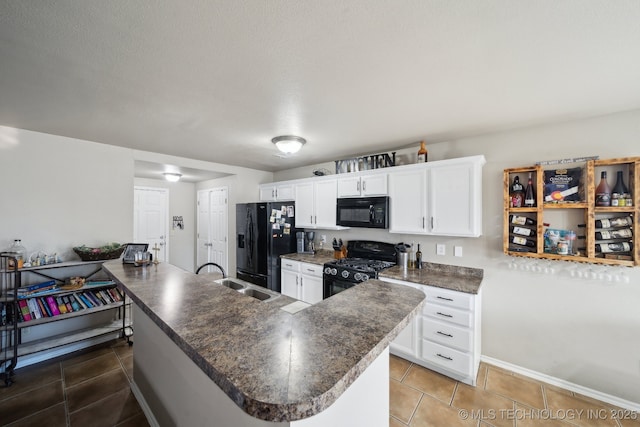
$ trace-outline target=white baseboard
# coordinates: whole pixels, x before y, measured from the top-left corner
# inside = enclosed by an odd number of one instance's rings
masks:
[[[633,411],[640,412],[640,403],[633,402],[611,395],[554,377],[516,365],[486,356],[482,355],[481,358],[482,362],[502,368],[530,378],[556,386],[615,406]]]
[[[139,404],[145,415],[147,420],[151,427],[160,427],[145,399],[141,392],[135,383],[132,380],[130,383],[131,389]]]

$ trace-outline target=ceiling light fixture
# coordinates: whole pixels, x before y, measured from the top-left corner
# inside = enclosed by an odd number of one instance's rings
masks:
[[[286,154],[292,154],[298,152],[306,142],[304,138],[297,136],[289,135],[284,136],[278,136],[272,139],[272,141],[280,151]]]
[[[179,181],[182,176],[182,174],[178,173],[171,173],[167,172],[162,174],[164,175],[164,176],[167,181],[171,182],[175,182]]]

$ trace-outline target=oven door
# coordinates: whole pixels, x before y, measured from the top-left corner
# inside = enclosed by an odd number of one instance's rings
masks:
[[[331,296],[343,291],[356,285],[357,283],[352,282],[338,279],[334,276],[328,275],[323,275],[323,299],[329,298]]]

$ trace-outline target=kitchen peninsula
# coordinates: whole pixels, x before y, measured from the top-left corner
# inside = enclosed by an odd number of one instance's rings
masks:
[[[326,425],[388,426],[388,345],[412,320],[422,307],[425,296],[418,290],[395,284],[372,280],[296,312],[287,309],[295,300],[283,295],[263,302],[218,284],[206,275],[195,275],[168,264],[137,267],[114,261],[104,263],[104,269],[133,300],[135,338],[133,387],[147,412],[160,425],[315,426]]]

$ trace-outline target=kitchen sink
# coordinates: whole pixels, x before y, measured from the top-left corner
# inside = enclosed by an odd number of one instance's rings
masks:
[[[265,292],[260,291],[255,289],[246,289],[240,292],[252,297],[257,299],[261,301],[264,301],[273,298],[274,296]]]
[[[241,290],[246,288],[246,286],[238,282],[228,279],[223,279],[216,282],[219,283],[224,286],[234,290]]]
[[[213,282],[231,289],[260,301],[268,301],[277,298],[281,294],[262,288],[258,289],[258,287],[242,280],[231,278],[227,278],[223,279],[218,279]]]

